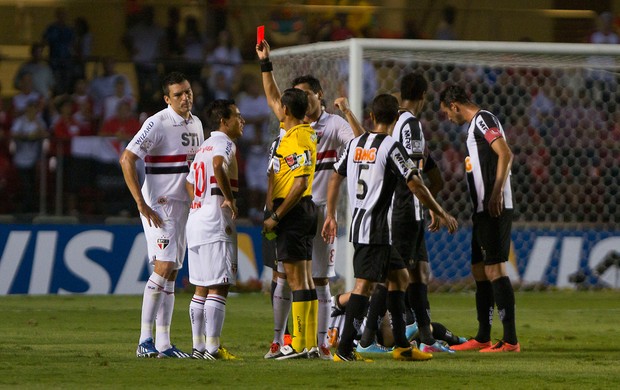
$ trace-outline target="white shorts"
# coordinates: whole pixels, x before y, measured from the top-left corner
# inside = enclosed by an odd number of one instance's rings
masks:
[[[182,268],[185,256],[186,244],[186,239],[185,228],[187,221],[189,211],[188,202],[169,200],[167,202],[151,206],[154,211],[159,215],[164,224],[159,228],[150,225],[143,215],[141,215],[142,223],[146,238],[149,261],[152,265],[155,260],[176,263],[176,270]]]
[[[317,205],[317,233],[313,240],[312,267],[312,278],[330,278],[336,276],[335,270],[336,240],[331,244],[326,243],[322,237],[321,232],[326,216],[326,205]]]
[[[235,284],[236,280],[238,264],[237,255],[237,243],[235,238],[232,242],[220,241],[205,244],[189,249],[188,254],[188,260],[189,280],[193,285],[205,287],[210,286]]]

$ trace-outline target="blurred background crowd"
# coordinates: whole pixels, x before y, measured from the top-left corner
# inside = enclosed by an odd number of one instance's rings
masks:
[[[276,132],[263,92],[254,51],[256,25],[265,24],[266,36],[273,48],[317,42],[367,38],[573,42],[618,44],[620,20],[614,10],[615,1],[545,1],[541,9],[522,9],[519,1],[489,2],[424,2],[402,0],[380,1],[306,1],[295,4],[279,1],[268,2],[221,0],[171,1],[128,0],[124,1],[56,1],[30,7],[8,1],[0,5],[0,15],[4,21],[0,42],[0,212],[25,220],[39,214],[72,215],[86,221],[115,215],[137,217],[135,205],[126,189],[117,160],[120,152],[140,127],[145,118],[164,107],[160,84],[161,76],[174,69],[187,74],[194,92],[194,115],[201,116],[209,102],[218,98],[234,98],[246,122],[244,137],[238,141],[243,195],[239,198],[240,214],[250,223],[260,223],[266,187],[264,176],[268,144]],[[588,94],[588,86],[569,90],[559,87],[562,75],[534,71],[527,74],[527,84],[514,83],[509,72],[477,74],[473,80],[473,100],[484,107],[488,95],[512,96],[525,102],[521,111],[511,110],[510,101],[494,100],[489,108],[511,123],[507,133],[516,153],[514,175],[531,186],[553,183],[559,187],[556,193],[519,191],[525,204],[538,203],[540,217],[544,220],[545,204],[561,202],[578,202],[603,202],[608,180],[618,180],[620,124],[616,103],[617,75],[592,76],[588,82],[601,84],[599,96]],[[448,177],[448,192],[460,177],[463,147],[444,124],[430,118],[437,112],[429,109],[427,121],[434,124],[429,139],[452,140],[438,156]],[[582,164],[580,159],[588,160],[589,171],[576,174],[601,178],[590,198],[563,199],[583,183],[567,180]],[[371,98],[377,91],[375,71],[378,65],[369,62],[368,94]],[[573,140],[590,142],[575,155]],[[550,162],[554,159],[574,159],[574,163]],[[564,171],[550,171],[550,166],[565,166]],[[427,77],[438,73],[427,69]],[[519,20],[530,22],[525,28]]]

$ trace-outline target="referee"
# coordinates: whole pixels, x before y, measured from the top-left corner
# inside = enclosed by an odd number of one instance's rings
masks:
[[[318,303],[316,291],[312,278],[312,243],[317,227],[317,209],[311,197],[316,161],[316,135],[310,126],[303,121],[308,107],[308,97],[304,91],[291,87],[281,94],[273,76],[268,42],[264,40],[255,47],[260,60],[263,83],[268,102],[286,132],[282,137],[273,157],[272,166],[273,184],[272,188],[273,214],[263,222],[264,232],[276,232],[276,257],[278,272],[285,273],[293,295],[292,309],[293,325],[293,337],[292,344],[281,348],[276,360],[296,358],[304,358],[318,354],[317,341],[317,321]]]

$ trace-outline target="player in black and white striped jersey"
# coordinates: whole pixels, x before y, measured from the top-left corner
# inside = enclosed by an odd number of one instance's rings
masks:
[[[463,88],[456,86],[449,86],[440,93],[440,107],[450,121],[459,125],[469,124],[466,143],[468,152],[465,162],[465,167],[473,209],[472,254],[472,274],[476,282],[476,304],[479,327],[477,335],[465,343],[451,347],[455,350],[480,350],[480,352],[520,352],[520,345],[517,339],[515,321],[515,300],[513,288],[507,273],[505,264],[508,260],[510,248],[510,238],[513,213],[513,205],[510,181],[510,171],[513,155],[506,141],[504,131],[498,118],[490,112],[482,109],[471,101]],[[504,328],[502,340],[493,345],[491,343],[491,324],[495,304]]]
[[[336,164],[328,186],[327,215],[321,234],[326,241],[332,241],[338,232],[335,212],[340,184],[346,178],[352,216],[350,228],[350,238],[355,248],[353,263],[356,282],[347,304],[345,324],[334,361],[363,360],[353,349],[353,341],[362,323],[371,287],[374,282],[382,282],[399,274],[395,272],[388,275],[389,263],[402,263],[396,269],[404,269],[404,262],[391,246],[391,228],[388,216],[395,187],[398,180],[406,180],[410,190],[428,207],[436,213],[436,217],[429,229],[436,230],[443,224],[453,233],[457,227],[457,222],[438,205],[418,175],[418,168],[401,144],[388,135],[398,116],[398,102],[394,96],[383,94],[373,99],[371,115],[374,126],[373,131],[365,133],[349,142],[342,156]],[[404,308],[404,290],[388,293],[388,309],[392,314],[395,347],[393,353],[394,358],[400,360],[428,360],[431,356],[411,347],[405,335]]]

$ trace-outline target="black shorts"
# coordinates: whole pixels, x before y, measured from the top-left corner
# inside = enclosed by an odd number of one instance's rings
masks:
[[[393,270],[405,268],[405,264],[400,256],[393,247],[389,245],[363,244],[354,244],[354,256],[353,260],[354,274],[354,278],[367,280],[373,282],[385,282],[387,276],[388,270]]]
[[[428,254],[425,243],[425,222],[413,220],[396,220],[392,219],[392,241],[394,247],[403,259],[409,269],[413,269],[418,261],[428,262]]]
[[[280,221],[277,225],[275,231],[277,235],[276,242],[276,261],[291,262],[312,259],[312,242],[316,234],[317,226],[317,207],[309,195],[301,199]],[[274,211],[282,203],[283,199],[276,199],[274,202]]]
[[[513,217],[513,210],[509,209],[505,209],[499,217],[495,218],[490,216],[487,212],[477,213],[472,216],[473,225],[471,246],[472,252],[471,262],[474,264],[482,262],[486,265],[496,264],[508,261],[511,239],[511,229]]]

